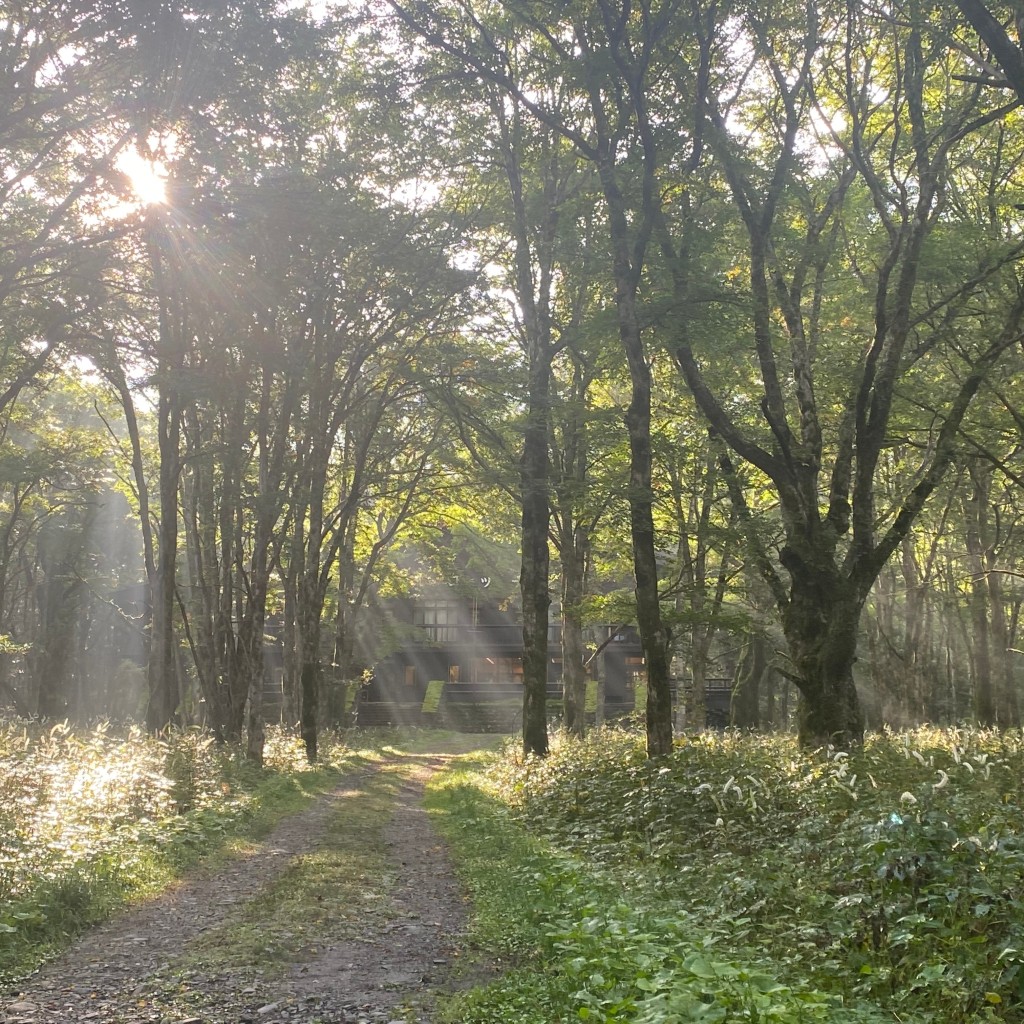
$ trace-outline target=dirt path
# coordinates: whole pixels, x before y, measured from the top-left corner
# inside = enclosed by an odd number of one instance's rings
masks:
[[[380,907],[363,915],[349,907],[336,907],[339,921],[347,915],[347,925],[327,928],[323,940],[300,957],[220,964],[211,972],[197,966],[189,950],[237,919],[291,867],[333,842],[330,827],[344,821],[344,802],[364,794],[381,771],[396,768],[394,763],[357,773],[305,811],[282,821],[254,852],[210,876],[189,880],[149,903],[87,933],[61,956],[21,984],[21,990],[0,1003],[0,1022],[137,1024],[375,1024],[396,1021],[427,1021],[431,992],[443,985],[457,951],[455,942],[464,924],[463,900],[444,850],[421,805],[424,784],[442,759],[419,757],[403,766],[391,816],[383,830],[385,883]],[[331,922],[331,892],[318,893],[319,910]]]

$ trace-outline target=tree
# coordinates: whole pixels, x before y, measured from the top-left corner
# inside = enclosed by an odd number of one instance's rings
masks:
[[[591,21],[572,8],[553,26],[516,4],[499,5],[489,23],[464,8],[408,6],[393,0],[391,6],[408,29],[483,81],[497,87],[511,102],[573,146],[578,156],[593,166],[600,184],[610,247],[618,332],[630,373],[633,394],[625,416],[631,451],[630,515],[638,620],[648,675],[647,736],[650,755],[663,755],[671,750],[671,696],[669,682],[669,638],[661,620],[651,480],[651,378],[638,297],[653,227],[650,207],[640,212],[639,225],[631,226],[629,195],[635,167],[628,159],[625,128],[626,97],[618,81],[623,69],[622,32],[625,22],[606,4],[599,4]]]
[[[975,80],[987,85],[1012,89],[1020,100],[1024,102],[1024,53],[1020,47],[1018,14],[1013,12],[1019,38],[1015,43],[1009,35],[1003,22],[994,15],[991,6],[977,0],[955,0],[956,5],[987,47],[1001,74],[994,73],[993,65],[980,54],[975,62],[984,72],[984,76]]]
[[[773,486],[787,537],[777,562],[754,534],[749,536],[784,623],[794,679],[804,696],[804,742],[857,742],[864,727],[852,675],[859,615],[872,583],[939,482],[954,453],[954,438],[983,379],[1015,339],[1022,308],[1010,269],[1020,250],[1016,244],[972,237],[956,275],[923,273],[933,241],[956,230],[945,200],[963,165],[961,145],[999,121],[1013,105],[992,106],[976,82],[962,81],[963,65],[946,51],[949,27],[910,6],[880,25],[852,11],[735,10],[730,17],[713,5],[685,11],[671,4],[618,4],[608,1],[585,11],[570,7],[557,17],[509,3],[492,23],[448,8],[397,7],[408,25],[481,78],[496,83],[592,161],[600,178],[613,254],[619,326],[635,392],[627,418],[633,449],[633,535],[641,629],[652,682],[649,731],[662,719],[657,704],[666,646],[658,609],[649,477],[650,375],[637,292],[648,271],[663,297],[661,336],[718,438]],[[951,350],[962,360],[962,378],[949,392],[914,484],[879,533],[874,492],[879,461],[898,402],[898,385]],[[702,364],[693,329],[710,307],[731,301],[746,305],[742,326],[760,395],[746,419],[739,417]],[[743,255],[717,300],[702,271],[702,237],[722,214],[742,231]],[[562,76],[579,91],[569,119],[514,78],[497,42],[514,24],[518,49],[540,80]],[[991,325],[958,350],[950,347],[954,322],[966,323],[969,302],[985,301]],[[844,346],[833,313],[843,301],[857,310],[856,326],[870,340],[860,352]],[[648,733],[652,753],[665,750],[665,735]],[[652,239],[660,251],[660,267],[648,258]],[[744,492],[734,472],[732,494],[741,503]],[[856,238],[862,251],[842,249]]]
[[[721,479],[720,446],[710,437],[703,445],[689,434],[703,427],[673,403],[674,417],[668,418],[663,412],[655,436],[657,469],[668,479],[661,489],[666,491],[663,536],[675,538],[675,556],[670,572],[666,572],[666,594],[673,602],[674,647],[689,669],[691,692],[686,712],[688,724],[698,727],[704,726],[705,696],[715,642],[730,618],[725,606],[732,578],[739,569],[734,563],[734,551],[739,546],[734,511],[729,513],[727,493]],[[733,615],[732,628],[738,624]]]
[[[589,464],[586,446],[587,391],[595,378],[587,351],[598,261],[592,249],[595,220],[591,209],[595,176],[558,131],[534,118],[515,93],[491,81],[472,102],[462,90],[464,67],[444,54],[434,54],[415,94],[448,124],[451,157],[463,170],[456,181],[446,181],[446,195],[471,210],[467,236],[486,282],[491,321],[485,328],[478,318],[476,336],[500,352],[516,345],[505,388],[509,407],[485,408],[483,420],[473,412],[473,384],[450,393],[469,450],[492,464],[518,463],[504,488],[515,495],[521,510],[520,592],[523,623],[523,740],[525,753],[544,756],[548,748],[546,701],[549,671],[551,583],[550,552],[552,542],[560,555],[563,660],[567,722],[572,731],[582,733],[584,660],[582,614],[587,558],[586,513],[579,517]],[[522,88],[536,88],[550,107],[566,116],[575,99],[563,82],[534,80],[529,58],[511,37],[493,41]],[[451,83],[459,89],[452,104]]]
[[[580,739],[586,733],[586,684],[587,650],[585,641],[586,601],[590,593],[593,563],[593,539],[614,492],[599,476],[594,466],[607,450],[607,410],[595,409],[595,385],[607,371],[587,336],[596,330],[585,318],[591,313],[587,294],[594,285],[584,262],[584,273],[576,280],[571,307],[575,312],[575,337],[566,347],[559,379],[558,404],[554,412],[552,459],[554,482],[553,524],[555,545],[558,551],[561,583],[562,676],[565,730]]]
[[[953,155],[960,140],[1002,117],[1005,108],[983,108],[976,86],[942,95],[932,85],[933,74],[949,83],[952,69],[929,63],[944,41],[909,9],[906,22],[892,22],[884,40],[853,16],[841,36],[822,36],[823,24],[812,11],[806,23],[790,26],[748,15],[744,36],[752,54],[745,70],[775,84],[759,124],[771,155],[760,170],[739,150],[729,111],[719,108],[722,83],[698,83],[699,114],[748,238],[750,329],[760,380],[761,438],[741,427],[721,396],[715,395],[684,330],[669,344],[704,415],[730,448],[772,482],[787,538],[775,564],[758,538],[750,536],[781,615],[792,661],[792,674],[805,702],[800,734],[807,744],[858,742],[864,727],[852,674],[860,612],[874,581],[944,474],[955,452],[955,438],[976,391],[1001,355],[1015,342],[1023,307],[1013,274],[1003,272],[1020,256],[1017,243],[979,244],[959,275],[924,285],[927,243],[949,231],[942,200],[958,165]],[[964,373],[946,401],[911,486],[879,534],[875,491],[880,457],[887,443],[900,383],[940,354],[957,352]],[[836,290],[840,238],[850,239],[854,197],[866,197],[884,232],[850,268],[866,291],[859,308],[875,307],[863,353],[844,352],[845,381],[829,400],[844,411],[829,424],[824,417],[828,350],[836,351],[824,313]],[[841,109],[849,131],[832,130],[828,171],[822,176],[800,158],[811,110],[828,119]],[[974,347],[949,347],[967,303],[985,296],[995,325]],[[693,277],[686,250],[696,221],[674,241],[665,222],[660,230],[678,294]],[[871,94],[875,62],[886,60],[898,75],[881,103]],[[799,242],[789,219],[796,208],[805,227]],[[793,371],[784,387],[781,369],[782,344]]]
[[[521,588],[523,628],[523,752],[543,756],[548,752],[546,697],[548,678],[548,652],[550,591],[549,570],[550,492],[551,366],[556,350],[552,310],[556,268],[554,247],[567,190],[573,187],[557,137],[541,134],[539,166],[530,167],[539,197],[524,183],[525,146],[524,112],[513,96],[510,102],[501,90],[489,89],[497,152],[505,173],[508,201],[507,229],[511,239],[512,266],[510,275],[521,318],[520,338],[526,355],[526,408],[520,464],[521,536]],[[539,208],[539,217],[532,216],[527,204]]]
[[[304,12],[285,10],[270,0],[263,3],[201,6],[189,15],[160,7],[139,44],[153,59],[148,68],[148,113],[175,149],[167,207],[149,210],[147,238],[158,313],[151,353],[156,366],[161,514],[153,570],[150,728],[160,728],[174,718],[180,699],[176,653],[178,533],[177,498],[182,475],[182,425],[187,419],[193,455],[209,464],[196,467],[187,480],[189,498],[202,504],[202,528],[194,505],[187,536],[198,593],[192,637],[200,679],[217,730],[236,739],[249,702],[249,752],[256,761],[262,757],[263,644],[267,591],[281,539],[275,532],[286,478],[288,431],[298,383],[274,358],[275,331],[293,329],[276,318],[277,289],[267,288],[269,303],[259,298],[260,275],[274,273],[258,236],[265,219],[259,203],[275,202],[283,191],[268,170],[274,164],[286,180],[312,158],[309,139],[320,137],[322,126],[308,107],[300,113],[288,90],[314,68],[331,68],[330,25],[316,31]],[[203,367],[236,371],[224,404],[198,402],[188,378]],[[219,432],[227,447],[211,462],[203,446]],[[254,509],[252,533],[244,532],[238,506],[245,499]],[[222,342],[221,331],[250,344],[240,352]]]
[[[427,214],[381,207],[372,195],[336,197],[316,210],[317,226],[309,225],[310,272],[301,300],[304,322],[308,325],[302,369],[305,395],[296,418],[297,439],[293,456],[296,470],[286,584],[294,587],[292,623],[298,643],[302,731],[310,760],[315,759],[319,697],[322,686],[321,616],[338,557],[350,542],[360,506],[375,481],[373,467],[388,462],[393,450],[381,445],[394,421],[412,408],[405,404],[431,372],[431,339],[449,334],[465,276],[447,265],[448,233]],[[420,439],[424,461],[432,449]],[[340,491],[331,489],[334,478],[342,484]],[[398,429],[397,436],[408,441],[409,434]]]

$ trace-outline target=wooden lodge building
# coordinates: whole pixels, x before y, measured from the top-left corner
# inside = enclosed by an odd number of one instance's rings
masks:
[[[395,602],[389,610],[392,617],[393,651],[376,663],[370,681],[359,696],[356,721],[360,725],[435,724],[472,731],[512,731],[521,723],[523,672],[523,637],[517,610],[478,600],[447,595]],[[589,629],[588,645],[597,652],[588,669],[588,707],[595,719],[613,720],[635,712],[639,695],[642,710],[646,674],[642,649],[635,626],[602,626]],[[549,626],[548,691],[549,712],[555,719],[560,716],[562,693],[561,628],[557,617]],[[730,688],[726,680],[714,680],[705,697],[708,725],[728,724]]]

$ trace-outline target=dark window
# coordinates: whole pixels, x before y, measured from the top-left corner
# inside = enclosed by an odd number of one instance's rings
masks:
[[[445,600],[426,600],[414,611],[414,623],[424,629],[428,639],[436,643],[454,643],[457,639],[459,616],[459,607],[457,602]]]
[[[471,669],[473,682],[517,683],[521,684],[523,679],[522,659],[518,657],[495,657],[482,657],[473,659]]]
[[[645,680],[645,671],[644,666],[645,662],[643,657],[629,656],[624,659],[627,689],[633,690],[637,682]]]

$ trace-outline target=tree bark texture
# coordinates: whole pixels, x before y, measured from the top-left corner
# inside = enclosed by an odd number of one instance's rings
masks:
[[[522,552],[521,587],[523,607],[523,753],[544,756],[548,751],[546,704],[548,669],[548,614],[550,605],[548,528],[550,516],[547,473],[548,447],[546,385],[547,369],[545,365],[543,372],[545,384],[535,381],[542,394],[537,394],[531,386],[531,404],[522,457]]]
[[[175,652],[175,617],[178,532],[178,491],[181,473],[180,448],[182,402],[176,377],[182,371],[184,356],[176,331],[170,326],[165,286],[157,284],[161,296],[159,382],[157,426],[160,463],[159,476],[160,519],[158,529],[156,575],[151,584],[152,626],[148,672],[149,698],[146,717],[147,728],[154,732],[162,731],[175,722],[180,701],[179,685]],[[161,257],[154,249],[153,260],[158,282],[162,280]]]
[[[161,247],[166,244],[163,225],[156,222],[147,227],[147,242],[159,307],[158,328],[158,394],[157,427],[159,458],[159,493],[160,513],[157,540],[155,578],[150,581],[150,594],[152,605],[150,654],[148,668],[149,699],[146,716],[147,729],[158,733],[175,723],[181,699],[176,655],[175,618],[178,541],[178,495],[181,476],[181,437],[183,401],[179,386],[185,363],[184,317],[175,301],[176,291],[165,264],[165,254]]]
[[[318,756],[318,726],[319,694],[322,671],[319,661],[315,660],[303,661],[300,676],[301,702],[300,721],[300,733],[308,763],[315,764]]]
[[[163,385],[161,389],[158,412],[158,425],[160,456],[160,508],[156,576],[151,592],[153,605],[152,636],[148,674],[149,696],[146,719],[148,730],[155,732],[162,731],[175,722],[180,699],[175,652],[174,612],[176,599],[176,568],[178,531],[177,510],[179,473],[180,401],[173,385]]]
[[[637,608],[637,624],[645,659],[648,686],[646,713],[647,752],[650,757],[666,756],[672,750],[672,717],[669,669],[669,638],[662,622],[653,509],[651,429],[651,373],[643,338],[637,303],[638,274],[630,248],[626,201],[620,191],[613,160],[606,157],[599,162],[599,173],[608,208],[613,250],[613,266],[619,338],[625,353],[632,385],[631,398],[625,417],[630,447],[629,507]]]
[[[563,543],[562,550],[562,664],[564,723],[567,733],[577,738],[584,738],[586,731],[586,674],[584,669],[585,649],[580,608],[584,593],[584,568],[574,545],[567,551]]]
[[[760,700],[761,683],[768,670],[768,654],[766,638],[761,634],[754,634],[750,638],[742,653],[737,666],[731,696],[730,719],[733,726],[746,729],[756,729],[761,727]]]
[[[633,397],[627,416],[631,455],[630,490],[630,514],[637,602],[637,621],[646,663],[648,686],[646,712],[647,751],[650,757],[664,756],[672,751],[672,716],[669,668],[668,637],[662,622],[659,591],[651,479],[650,398],[648,369],[647,387],[641,373],[634,381]]]
[[[502,96],[493,94],[491,107],[499,129],[511,211],[515,290],[522,312],[522,333],[527,363],[527,414],[520,464],[521,532],[521,563],[520,584],[523,619],[523,753],[544,756],[548,753],[547,710],[550,551],[549,536],[551,513],[549,447],[550,443],[551,303],[553,272],[552,243],[559,219],[555,200],[557,163],[556,157],[543,168],[544,188],[540,221],[531,218],[524,187],[522,167],[524,134],[518,105],[507,111]]]
[[[834,746],[843,748],[862,742],[865,725],[863,713],[853,678],[853,667],[856,657],[859,620],[864,598],[828,563],[821,562],[815,567],[810,566],[788,549],[784,549],[782,558],[793,576],[789,601],[783,613],[783,627],[801,696],[799,728],[800,743],[806,747]]]

